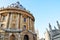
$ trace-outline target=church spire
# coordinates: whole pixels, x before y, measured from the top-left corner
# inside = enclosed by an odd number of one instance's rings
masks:
[[[50,32],[52,30],[51,25],[49,22],[49,26]]]
[[[54,25],[54,29],[56,30],[57,29]]]
[[[57,20],[57,25],[60,30],[60,25],[58,21]]]

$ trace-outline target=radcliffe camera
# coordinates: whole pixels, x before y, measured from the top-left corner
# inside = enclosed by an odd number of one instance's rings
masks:
[[[60,0],[0,0],[0,40],[60,40]]]

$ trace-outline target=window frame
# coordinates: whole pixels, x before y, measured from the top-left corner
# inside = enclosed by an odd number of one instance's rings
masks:
[[[24,22],[26,22],[26,18],[24,18]]]
[[[26,30],[26,25],[24,25],[23,28],[23,30]]]

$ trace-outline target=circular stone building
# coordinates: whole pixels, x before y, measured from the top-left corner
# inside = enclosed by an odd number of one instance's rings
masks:
[[[34,29],[34,22],[35,20],[33,15],[28,11],[18,2],[13,4],[12,4],[6,8],[0,8],[0,40],[37,40],[37,36]]]

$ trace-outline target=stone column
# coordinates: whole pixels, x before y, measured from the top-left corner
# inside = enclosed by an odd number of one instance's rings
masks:
[[[10,20],[10,16],[12,15],[8,13],[9,15],[8,16],[7,27],[8,28],[9,28]]]
[[[0,15],[0,28],[1,26],[1,13]]]
[[[29,31],[30,29],[30,16],[29,18]]]
[[[18,27],[20,30],[20,25],[21,15],[19,13],[19,19],[18,19],[19,21],[18,24],[19,22]]]
[[[34,25],[34,21],[32,21],[33,26],[32,24],[33,30],[33,32],[35,32],[34,29],[35,31]]]
[[[31,24],[32,28],[31,26],[33,33],[34,31],[34,22],[35,21],[31,20]]]
[[[31,18],[31,26],[32,32],[34,30],[33,27],[33,22]]]
[[[28,31],[29,29],[29,16],[27,19],[28,21],[27,20],[28,27]]]
[[[12,15],[11,13],[9,24],[9,28],[11,28],[12,16]]]
[[[20,29],[22,29],[23,25],[22,27],[23,22],[23,18],[21,13],[20,24]]]
[[[0,15],[0,22],[1,20],[1,13]]]
[[[19,26],[19,13],[17,16],[17,30]]]
[[[31,19],[30,17],[30,30],[32,31]]]
[[[10,27],[8,26],[9,24],[9,12],[7,15],[6,24],[6,28]]]

